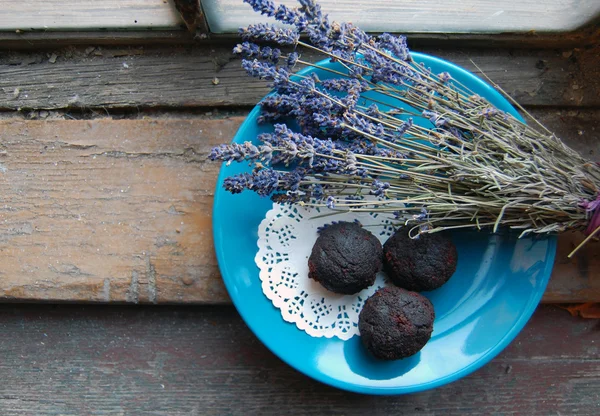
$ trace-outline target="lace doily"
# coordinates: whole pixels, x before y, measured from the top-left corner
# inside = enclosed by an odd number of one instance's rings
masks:
[[[268,211],[258,230],[258,251],[255,261],[260,270],[263,294],[279,309],[284,320],[293,324],[313,337],[337,337],[345,341],[358,333],[358,317],[366,299],[378,289],[388,284],[385,275],[380,271],[374,285],[354,295],[341,295],[328,291],[312,279],[308,279],[308,260],[313,246],[318,236],[318,228],[333,221],[352,221],[357,220],[383,243],[394,231],[391,214],[381,214],[348,212],[330,215],[331,211],[304,207],[274,204],[272,209]]]

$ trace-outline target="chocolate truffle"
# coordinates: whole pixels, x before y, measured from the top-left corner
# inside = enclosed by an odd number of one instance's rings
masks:
[[[408,235],[408,228],[400,228],[385,243],[383,247],[384,255],[384,270],[395,285],[408,290],[417,291],[430,291],[438,288],[447,282],[456,270],[458,256],[456,247],[447,235],[439,233],[425,233],[414,239]]]
[[[425,297],[416,292],[412,292],[393,286],[380,289],[367,300],[359,316],[359,329],[363,345],[377,358],[384,360],[394,360],[412,356],[422,349],[429,340],[433,331],[434,311],[431,302]]]
[[[314,279],[327,289],[333,292],[341,294],[355,294],[375,283],[376,273],[381,269],[382,261],[382,247],[380,241],[372,234],[357,223],[340,222],[329,225],[321,231],[314,245],[308,261],[309,271],[309,278]]]

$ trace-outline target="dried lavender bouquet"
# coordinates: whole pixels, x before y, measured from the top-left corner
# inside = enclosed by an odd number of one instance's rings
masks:
[[[498,109],[445,72],[436,74],[412,59],[404,37],[385,34],[373,37],[349,23],[331,22],[314,0],[300,0],[298,9],[276,4],[269,0],[244,0],[258,12],[284,23],[283,28],[259,23],[239,30],[244,43],[235,46],[234,53],[244,56],[242,64],[249,75],[270,81],[275,91],[260,102],[261,112],[259,123],[274,123],[274,132],[258,136],[259,145],[251,143],[222,145],[213,149],[211,160],[249,162],[254,165],[254,171],[226,178],[224,187],[234,194],[250,189],[279,203],[326,206],[334,210],[394,212],[400,222],[412,227],[413,235],[450,229],[491,227],[494,232],[501,226],[519,230],[521,234],[561,232],[567,230],[585,230],[590,237],[600,229],[600,168],[597,163],[587,161],[537,122],[537,129]],[[326,77],[293,75],[295,65],[319,66],[302,60],[299,51],[303,48],[317,50],[336,63],[339,70],[321,68],[333,75]],[[280,49],[256,45],[255,40],[294,48],[292,53],[283,53]]]

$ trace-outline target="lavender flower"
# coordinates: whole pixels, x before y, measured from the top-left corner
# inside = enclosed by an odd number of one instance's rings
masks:
[[[300,11],[303,12],[310,21],[315,24],[321,24],[328,17],[322,13],[321,8],[314,0],[298,0],[301,6]]]
[[[326,200],[326,204],[327,208],[332,209],[336,208],[335,207],[336,200],[335,199],[333,196],[329,196]]]
[[[424,110],[422,113],[423,117],[425,117],[438,128],[445,126],[448,124],[448,120],[442,117],[442,116],[435,112],[427,110]]]
[[[244,0],[244,2],[249,4],[255,11],[267,16],[272,17],[275,15],[276,10],[275,3],[270,0]]]
[[[388,33],[384,33],[378,37],[379,44],[382,48],[387,49],[397,58],[404,61],[409,61],[411,60],[408,47],[406,41],[406,37],[402,35],[394,36]]]
[[[270,61],[276,64],[281,56],[281,51],[276,48],[272,48],[267,46],[262,48],[255,44],[247,42],[237,45],[233,50],[233,54],[239,54],[247,58],[255,57]]]
[[[293,52],[291,53],[290,53],[287,59],[287,64],[288,68],[293,68],[296,64],[299,58],[299,57],[298,53],[294,52]]]
[[[242,62],[242,66],[246,71],[250,75],[257,78],[272,81],[272,86],[276,88],[285,89],[288,87],[290,74],[289,70],[282,68],[277,68],[272,64],[258,61],[257,59],[251,60],[253,61],[243,59]]]
[[[227,162],[227,165],[234,161],[239,162],[246,160],[251,162],[262,161],[271,162],[273,150],[269,145],[265,145],[258,147],[248,141],[243,144],[231,143],[233,144],[223,144],[213,148],[208,158],[213,161],[220,160]]]
[[[408,118],[407,120],[403,122],[401,126],[397,127],[393,134],[393,138],[395,141],[400,140],[413,125],[413,120],[412,118]]]
[[[280,45],[296,45],[299,39],[299,34],[293,29],[288,29],[278,28],[272,25],[262,24],[258,24],[254,25],[250,25],[245,28],[241,28],[239,31],[241,38],[246,41],[259,41],[274,42]]]
[[[417,198],[424,207],[410,220],[422,222],[414,231],[427,232],[468,224],[503,224],[524,230],[522,234],[600,227],[600,209],[594,200],[593,219],[586,210],[597,193],[596,184],[600,183],[600,165],[585,161],[551,135],[541,134],[494,107],[483,98],[452,82],[450,73],[442,72],[433,77],[430,67],[412,61],[405,37],[383,34],[375,39],[351,24],[331,22],[314,0],[299,0],[299,9],[276,4],[270,0],[245,0],[258,12],[295,27],[289,30],[261,24],[239,30],[244,41],[233,52],[244,56],[242,65],[250,75],[270,81],[278,93],[261,101],[260,123],[290,117],[302,133],[298,133],[281,124],[275,125],[273,133],[260,135],[261,145],[247,143],[218,146],[211,151],[210,158],[228,163],[248,161],[255,166],[253,173],[237,175],[226,180],[223,186],[235,194],[247,189],[280,203],[323,203],[332,210],[339,200],[349,207],[368,190],[379,199],[373,202],[379,212],[393,212],[394,206],[381,198]],[[313,71],[310,77],[293,76],[290,70],[299,60],[298,51],[282,57],[280,49],[249,43],[253,40],[300,46],[299,33],[307,35],[313,47],[327,53],[348,74],[337,79],[320,80]],[[415,113],[434,124],[429,127],[396,116]],[[539,169],[537,160],[557,165],[560,169]],[[379,100],[385,100],[385,110],[367,102]],[[289,171],[276,170],[278,165],[290,166]],[[422,145],[428,139],[437,146]],[[533,148],[537,159],[529,158]],[[579,200],[591,202],[577,206]],[[364,202],[354,206],[365,208]],[[438,208],[428,212],[427,206]]]
[[[248,189],[255,191],[258,195],[263,196],[268,196],[272,193],[278,189],[280,174],[281,173],[272,169],[263,169],[259,171],[254,173],[253,172],[251,187]]]
[[[225,178],[223,185],[224,189],[225,189],[233,194],[241,193],[244,189],[249,189],[252,177],[253,176],[247,173],[243,173],[241,174]]]
[[[429,215],[425,207],[421,207],[421,211],[420,214],[413,215],[412,218],[413,220],[421,222],[422,221],[424,221],[428,219]]]
[[[322,199],[324,196],[324,186],[320,184],[312,184],[311,187],[311,196],[318,200]]]
[[[452,79],[451,75],[447,72],[441,72],[438,76],[439,80],[443,83],[446,83]]]
[[[376,179],[372,182],[370,194],[381,198],[385,196],[386,196],[386,192],[390,187],[390,183],[388,182],[382,182]]]
[[[280,5],[277,9],[274,16],[277,20],[287,24],[293,25],[297,27],[300,32],[304,31],[307,27],[309,23],[307,19],[299,10],[295,9],[289,9],[284,5]]]

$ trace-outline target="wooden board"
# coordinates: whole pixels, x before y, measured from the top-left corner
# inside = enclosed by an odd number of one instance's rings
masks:
[[[133,303],[224,303],[229,301],[218,271],[212,243],[211,210],[218,164],[205,161],[212,145],[231,140],[243,117],[216,119],[197,116],[189,119],[162,119],[65,121],[61,120],[29,121],[11,119],[0,122],[0,301],[21,301],[124,302]],[[555,302],[600,301],[600,257],[597,243],[591,244],[571,262],[564,257],[582,236],[564,235],[560,240],[556,266],[545,300]],[[536,115],[546,120],[549,127],[562,132],[567,141],[585,143],[580,138],[593,138],[585,148],[597,161],[600,154],[600,143],[596,140],[599,112],[563,112],[537,110]]]
[[[454,383],[426,392],[401,396],[367,396],[348,393],[319,383],[288,367],[257,340],[231,307],[194,308],[149,308],[4,305],[0,307],[0,371],[3,381],[0,385],[0,413],[4,416],[40,415],[168,415],[172,416],[205,415],[357,415],[453,415],[598,415],[600,399],[600,357],[598,353],[598,321],[573,318],[565,311],[549,306],[540,307],[518,337],[497,357],[476,372]]]
[[[538,0],[504,0],[491,2],[487,0],[462,0],[458,2],[441,2],[437,0],[361,0],[319,0],[324,13],[328,13],[332,19],[341,22],[352,22],[365,31],[392,32],[428,32],[449,33],[482,32],[487,33],[510,32],[550,32],[574,30],[588,23],[600,13],[600,4],[595,0],[545,0],[542,8]],[[251,7],[239,0],[203,0],[203,5],[211,29],[216,33],[235,32],[239,27],[258,22],[273,23],[273,19],[261,16],[253,11]],[[276,1],[294,7],[298,3],[294,0]]]
[[[95,30],[118,29],[148,29],[179,28],[183,23],[171,0],[80,0],[76,1],[64,0],[28,0],[24,2],[14,2],[7,0],[1,2],[0,13],[0,31],[57,30]]]
[[[547,0],[541,13],[539,2],[532,0],[506,0],[498,2],[491,2],[484,0],[463,0],[458,4],[446,4],[433,0],[405,0],[401,3],[390,0],[382,0],[365,2],[330,0],[321,0],[322,9],[338,21],[350,21],[368,31],[455,33],[557,32],[575,30],[588,23],[600,12],[600,6],[593,0]],[[0,8],[0,31],[31,30],[78,30],[178,28],[182,22],[174,8],[172,0],[79,0],[75,2],[66,0],[33,0],[17,3],[5,0]],[[270,21],[252,12],[251,8],[240,0],[204,0],[203,5],[214,33],[235,33],[240,26],[259,21]],[[296,0],[284,0],[279,2],[296,7]]]
[[[269,90],[265,83],[248,78],[240,66],[240,60],[232,56],[233,42],[222,46],[174,47],[168,48],[154,47],[108,48],[102,47],[70,48],[32,53],[12,52],[0,54],[0,110],[40,109],[107,110],[158,108],[169,109],[184,109],[220,106],[236,107],[255,105]],[[490,77],[524,106],[600,106],[600,85],[597,70],[600,49],[559,51],[555,50],[463,49],[443,49],[421,48],[419,50],[444,58],[477,73],[472,60]],[[305,52],[302,59],[313,63],[319,56]]]

